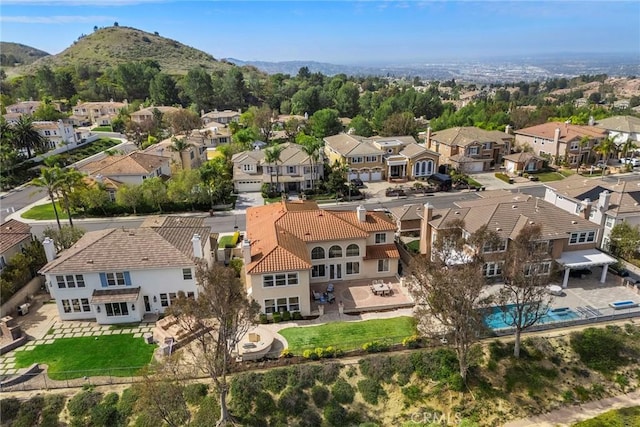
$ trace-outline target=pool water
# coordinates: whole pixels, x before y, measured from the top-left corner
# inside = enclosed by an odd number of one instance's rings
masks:
[[[551,308],[547,312],[537,323],[551,323],[561,321],[566,321],[579,318],[579,314],[568,308],[557,308],[555,309]],[[489,312],[484,315],[484,322],[486,326],[492,329],[500,329],[509,328],[513,327],[505,322],[503,310],[499,306],[495,306],[488,309]],[[513,304],[505,306],[511,311],[517,305]],[[511,318],[507,315],[507,319]]]

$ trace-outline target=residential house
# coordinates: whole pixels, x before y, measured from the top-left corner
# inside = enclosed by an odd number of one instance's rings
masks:
[[[102,126],[106,126],[110,125],[112,121],[118,114],[121,109],[128,106],[127,99],[122,102],[115,102],[111,100],[108,102],[85,102],[83,103],[79,101],[77,105],[72,108],[72,115],[69,119],[74,125],[79,126],[91,125]]]
[[[549,122],[515,131],[515,145],[525,151],[531,150],[534,154],[548,159],[553,163],[558,165],[565,162],[572,167],[577,167],[584,163],[591,163],[595,158],[594,149],[606,136],[606,131],[594,126],[585,126],[559,122]]]
[[[205,114],[203,109],[201,112],[202,121],[204,125],[208,125],[212,122],[216,122],[225,125],[227,125],[232,122],[238,122],[242,113],[240,109],[236,111],[234,110],[227,110],[219,111],[216,109],[212,111]]]
[[[545,159],[530,152],[522,151],[503,156],[505,171],[509,173],[528,172],[535,172],[540,170],[543,168]]]
[[[279,161],[275,164],[267,164],[265,149],[241,152],[232,156],[234,189],[239,192],[245,192],[260,191],[263,183],[274,183],[277,192],[298,192],[312,188],[312,182],[321,178],[324,174],[322,153],[320,153],[317,161],[310,162],[309,156],[305,153],[300,145],[292,143],[283,143]]]
[[[17,254],[22,252],[25,247],[30,244],[33,239],[30,225],[21,222],[11,218],[0,225],[0,271],[4,268],[12,257]]]
[[[209,122],[206,126],[191,135],[193,136],[199,134],[203,137],[203,144],[208,148],[216,147],[220,145],[230,143],[232,135],[231,134],[231,129],[226,125],[220,123],[214,122]]]
[[[154,116],[156,110],[163,115],[172,113],[180,110],[181,109],[176,107],[170,106],[152,106],[144,108],[141,106],[140,110],[137,111],[130,114],[130,117],[133,122],[140,124],[145,122],[149,122],[154,120]]]
[[[331,165],[336,161],[349,167],[348,180],[358,178],[366,182],[386,179],[390,181],[402,182],[415,179],[426,179],[437,170],[439,154],[418,144],[412,136],[381,137],[377,136],[369,138],[342,133],[324,138],[325,144],[324,151]]]
[[[410,235],[419,234],[421,229],[423,204],[406,204],[408,205],[393,207],[389,209],[392,219],[395,219],[398,232],[402,235],[408,234]]]
[[[396,276],[398,271],[399,253],[394,241],[395,225],[383,212],[368,212],[361,206],[354,211],[332,211],[321,209],[313,201],[283,202],[247,209],[247,232],[242,247],[245,263],[247,293],[260,304],[262,311],[268,314],[284,311],[298,311],[305,316],[311,314],[311,298],[310,285],[316,283]]]
[[[79,133],[76,133],[71,123],[61,120],[56,121],[35,121],[31,123],[33,127],[42,137],[48,141],[48,149],[62,148],[71,149],[76,147],[81,140]]]
[[[5,109],[7,114],[11,113],[15,114],[26,115],[33,115],[38,108],[42,105],[42,101],[22,101],[6,106]]]
[[[124,155],[119,154],[102,158],[85,164],[77,169],[93,177],[100,177],[112,179],[120,183],[133,184],[141,184],[145,179],[153,177],[171,176],[170,159],[167,157],[140,152],[134,152]]]
[[[116,228],[87,232],[75,245],[59,254],[55,253],[54,242],[47,238],[44,242],[48,262],[39,272],[45,276],[45,282],[56,303],[61,320],[72,320],[89,319],[101,324],[139,322],[147,315],[157,315],[163,313],[182,293],[187,297],[196,297],[198,293],[196,270],[198,263],[212,264],[210,227],[204,226],[203,218],[161,217],[145,221],[141,227],[136,229]]]
[[[615,225],[625,222],[631,225],[640,225],[640,177],[634,177],[630,179],[613,181],[601,179],[589,179],[577,175],[573,175],[561,181],[547,183],[544,200],[573,215],[588,219],[599,228],[598,240],[599,246],[605,250],[609,250],[611,231]]]
[[[596,248],[599,233],[598,226],[583,218],[577,217],[542,200],[530,196],[516,195],[506,192],[488,192],[480,199],[455,203],[457,207],[444,209],[435,209],[428,203],[424,205],[420,247],[420,252],[427,257],[431,256],[433,244],[436,240],[440,231],[450,227],[450,223],[455,220],[464,220],[464,233],[471,234],[486,225],[501,238],[501,243],[493,247],[487,247],[480,249],[486,254],[487,260],[483,267],[483,272],[486,277],[500,280],[504,256],[509,249],[510,242],[516,238],[524,226],[536,224],[541,227],[541,236],[539,245],[549,255],[538,269],[543,274],[553,274],[557,271],[563,271],[560,278],[563,287],[567,287],[571,270],[600,266],[604,267],[599,281],[604,284],[609,265],[615,263],[615,259],[603,253]]]
[[[513,138],[508,127],[505,132],[484,130],[476,127],[456,127],[434,132],[429,128],[423,135],[426,148],[432,150],[441,155],[440,164],[448,166],[464,173],[469,173],[487,171],[501,164],[503,156],[510,153]]]
[[[640,146],[640,118],[626,115],[628,116],[615,116],[600,120],[595,125],[596,127],[605,130],[619,148],[629,140],[634,142]]]

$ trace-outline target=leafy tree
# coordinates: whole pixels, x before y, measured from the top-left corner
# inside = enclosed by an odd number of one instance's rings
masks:
[[[281,160],[280,156],[285,147],[279,144],[268,148],[264,150],[265,156],[265,162],[270,165],[276,165],[271,167],[275,167],[276,175],[276,192],[279,186],[279,169],[278,164]],[[273,190],[273,175],[274,174],[270,173],[270,185]]]
[[[369,137],[373,135],[373,129],[371,125],[367,120],[367,119],[360,115],[358,115],[352,119],[349,125],[349,129],[353,129],[353,133],[360,136]]]
[[[118,204],[132,209],[134,215],[138,214],[137,213],[137,209],[142,203],[144,195],[143,190],[141,185],[129,184],[123,184],[117,189],[116,196],[116,201]]]
[[[417,131],[417,127],[414,116],[411,112],[404,112],[402,113],[394,113],[385,120],[380,133],[384,136],[403,135],[416,135]]]
[[[34,112],[32,116],[34,120],[49,121],[56,121],[66,117],[66,115],[57,110],[55,106],[48,97],[43,102]]]
[[[172,130],[173,134],[177,135],[180,134],[188,135],[195,129],[200,128],[202,124],[200,116],[196,113],[188,109],[179,109],[179,110],[166,114],[165,118]]]
[[[310,124],[313,137],[322,138],[340,133],[343,129],[342,125],[339,119],[338,111],[333,109],[324,109],[315,112],[310,118]]]
[[[62,170],[58,167],[43,167],[41,171],[40,177],[35,178],[29,183],[36,187],[43,188],[46,190],[52,205],[59,231],[62,229],[56,203],[56,197],[60,183],[59,177],[60,177]]]
[[[271,138],[273,132],[272,125],[272,121],[274,113],[268,105],[264,105],[260,107],[250,107],[246,112],[241,115],[241,121],[247,126],[255,128],[264,142],[268,144]]]
[[[188,101],[194,104],[197,111],[209,111],[212,105],[213,89],[211,76],[203,68],[195,68],[188,71],[182,82],[182,89]]]
[[[291,142],[295,141],[298,134],[304,131],[305,124],[303,121],[295,117],[291,117],[291,118],[287,120],[284,124],[284,129],[287,136],[287,139]]]
[[[328,189],[336,194],[336,198],[343,194],[347,186],[347,180],[346,176],[349,170],[347,165],[340,162],[336,160],[331,166],[326,185]]]
[[[514,355],[517,359],[520,355],[520,345],[522,332],[539,322],[547,312],[551,301],[547,288],[550,281],[550,271],[544,271],[545,262],[550,262],[549,241],[542,240],[541,229],[539,225],[525,225],[514,240],[510,241],[507,249],[505,262],[502,268],[502,275],[504,283],[500,290],[498,300],[503,311],[503,318],[506,324],[515,329],[515,336]]]
[[[43,236],[48,237],[54,241],[56,248],[58,252],[69,248],[75,244],[84,234],[85,230],[76,227],[72,227],[65,225],[57,230],[49,227],[43,231]]]
[[[257,131],[255,127],[249,127],[247,128],[240,129],[233,133],[232,137],[232,141],[242,147],[242,151],[250,149],[252,143],[257,140],[259,136]]]
[[[162,106],[170,106],[178,103],[179,101],[178,92],[175,80],[170,75],[160,72],[153,77],[150,83],[149,90],[149,95],[151,100],[155,105]]]
[[[347,82],[341,86],[336,95],[335,107],[343,117],[354,117],[358,113],[359,107],[359,99],[360,95],[359,90],[355,83],[351,82]]]
[[[640,249],[640,226],[630,224],[626,221],[614,225],[610,235],[610,247],[613,254],[627,260],[631,260]]]
[[[233,190],[232,174],[226,157],[217,157],[203,164],[199,169],[200,176],[203,186],[203,192],[208,195],[212,208],[217,203],[226,201]]]
[[[153,177],[145,180],[144,181],[141,186],[143,196],[145,200],[150,205],[154,207],[162,214],[162,204],[168,202],[167,190],[166,186],[163,180],[159,177]]]
[[[610,158],[611,154],[617,150],[617,147],[612,137],[606,137],[595,147],[594,151],[601,156],[601,160],[606,162]]]
[[[112,204],[112,201],[105,185],[101,182],[96,182],[77,189],[74,192],[77,197],[73,199],[75,202],[74,207],[78,209],[82,208],[86,210],[100,210],[105,217],[107,214],[107,207]]]
[[[239,68],[233,67],[227,71],[222,80],[222,96],[227,107],[236,109],[239,108],[244,107],[245,103],[246,90],[244,82],[244,77]]]
[[[174,202],[184,203],[190,205],[192,210],[194,209],[194,203],[196,203],[199,195],[198,190],[201,183],[200,174],[197,170],[184,170],[184,169],[175,174],[174,174],[168,184],[167,194],[169,199]]]
[[[136,99],[143,100],[149,97],[150,84],[154,77],[160,71],[160,67],[157,62],[148,60],[140,62],[131,62],[120,64],[116,67],[116,78],[117,82],[123,89],[128,99]]]
[[[471,348],[483,326],[482,317],[479,309],[484,303],[483,292],[487,283],[482,271],[484,263],[482,248],[487,244],[496,245],[495,233],[489,232],[485,225],[467,237],[463,221],[455,220],[447,223],[444,229],[439,230],[431,249],[431,257],[415,258],[412,266],[414,281],[411,287],[411,291],[418,302],[415,315],[427,330],[437,333],[451,335],[458,360],[460,377],[466,382],[467,375],[471,362]]]
[[[193,343],[185,348],[193,357],[196,367],[211,378],[220,399],[220,417],[216,425],[221,426],[226,425],[233,420],[227,408],[227,396],[229,388],[228,375],[232,357],[231,353],[256,319],[259,312],[259,304],[248,298],[241,280],[237,278],[234,269],[214,264],[211,268],[201,264],[197,269],[196,278],[201,287],[197,299],[181,297],[168,309],[168,314],[175,316],[179,326],[195,337]]]

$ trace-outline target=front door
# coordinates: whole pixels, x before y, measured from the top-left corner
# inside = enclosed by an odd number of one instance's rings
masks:
[[[342,277],[342,264],[330,264],[329,267],[329,278],[330,280],[334,280],[341,279]]]
[[[149,299],[149,297],[145,295],[143,298],[144,300],[145,312],[150,312],[151,310]]]

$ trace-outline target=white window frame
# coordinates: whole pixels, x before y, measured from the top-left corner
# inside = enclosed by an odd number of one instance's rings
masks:
[[[342,247],[339,245],[332,245],[329,249],[328,254],[328,258],[333,259],[338,258],[342,258],[343,250],[342,252]],[[335,248],[339,248],[339,252],[337,253],[336,254]]]
[[[129,308],[126,302],[119,302],[114,303],[105,303],[105,312],[107,317],[120,317],[129,315]],[[116,315],[116,311],[119,313]],[[115,309],[117,306],[117,311]]]
[[[355,156],[357,157],[352,157],[350,158],[351,162],[349,163],[353,164],[357,164],[364,163],[363,158],[362,156]]]
[[[322,264],[317,264],[312,266],[312,272],[311,277],[314,278],[319,278],[326,277],[326,265]]]
[[[263,288],[268,288],[288,286],[295,286],[299,284],[298,272],[292,273],[280,273],[263,275]]]
[[[109,272],[105,274],[107,286],[126,286],[126,284],[124,272]]]
[[[471,146],[473,147],[468,147],[467,151],[469,156],[478,155],[479,153],[479,147],[477,146]]]
[[[350,257],[359,256],[360,254],[360,249],[358,245],[356,244],[349,244],[346,249],[346,257]],[[355,247],[355,251],[354,249]]]
[[[242,170],[245,172],[254,172],[255,170],[255,168],[253,164],[243,164],[242,166]]]
[[[569,245],[581,244],[592,243],[596,241],[597,237],[597,232],[593,230],[590,231],[576,232],[571,233],[569,241]]]
[[[387,238],[386,233],[376,233],[375,236],[375,243],[378,244],[386,244],[387,241],[386,236]]]
[[[292,297],[283,297],[264,299],[263,304],[265,314],[272,314],[278,312],[283,313],[281,312],[287,311],[291,312],[300,310],[300,299],[297,295]]]
[[[605,227],[609,229],[612,229],[615,225],[615,218],[610,216],[607,216],[605,222]]]
[[[55,275],[58,288],[84,288],[85,286],[84,276],[80,274],[73,275],[71,274],[66,275]],[[62,281],[60,280],[62,277]]]
[[[388,257],[387,259],[379,259],[377,263],[377,271],[380,272],[389,272],[390,270],[390,265]]]
[[[483,253],[490,253],[505,252],[507,248],[507,239],[501,239],[500,243],[496,244],[497,245],[492,245],[492,242],[485,242],[484,246],[483,247]]]
[[[183,280],[192,280],[193,278],[193,273],[191,268],[183,268],[182,270]]]
[[[319,246],[315,247],[314,247],[311,252],[311,259],[325,259],[326,257],[326,253],[325,249]],[[320,251],[322,252],[322,256],[318,256]]]
[[[358,261],[348,261],[350,262],[346,262],[345,267],[346,275],[359,275],[360,273],[360,262]]]
[[[170,305],[170,303],[169,298],[167,293],[160,293],[160,299],[161,307],[169,307]]]
[[[286,166],[287,170],[287,174],[292,175],[296,175],[297,173],[297,166]]]
[[[502,275],[502,267],[504,263],[502,262],[486,262],[483,266],[483,276],[488,277],[498,277]]]

